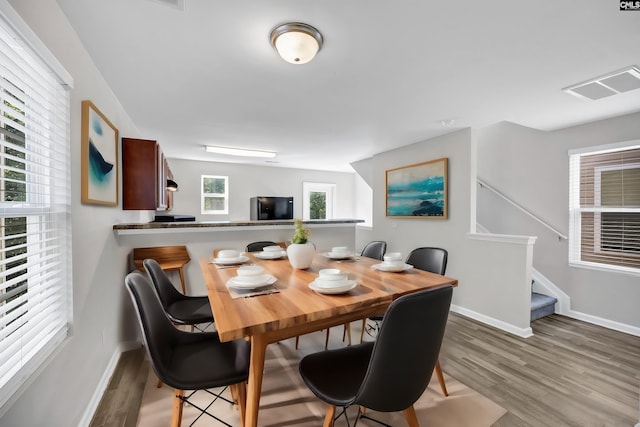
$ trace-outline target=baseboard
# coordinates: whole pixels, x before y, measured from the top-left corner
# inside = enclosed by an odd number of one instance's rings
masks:
[[[527,338],[533,336],[533,333],[531,327],[524,328],[520,328],[505,322],[482,314],[456,305],[451,304],[451,311],[492,326],[512,334],[523,338]]]
[[[640,328],[631,325],[625,324],[607,319],[602,318],[573,310],[569,310],[565,315],[572,318],[621,332],[636,336],[640,336]]]
[[[141,347],[141,343],[136,341],[131,341],[119,344],[110,359],[91,399],[87,405],[86,409],[77,427],[89,427],[94,414],[98,407],[115,369],[120,358],[121,353]]]

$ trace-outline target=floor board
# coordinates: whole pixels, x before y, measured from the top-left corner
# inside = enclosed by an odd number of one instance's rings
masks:
[[[630,427],[639,422],[640,338],[558,315],[552,315],[532,322],[533,337],[523,339],[459,315],[451,313],[441,351],[440,362],[445,372],[502,406],[508,411],[493,427]],[[149,368],[143,349],[124,353],[92,422],[91,427],[116,426],[130,427],[135,425],[147,373]],[[361,322],[352,322],[352,337],[359,337]],[[341,327],[336,327],[334,333],[342,333]]]

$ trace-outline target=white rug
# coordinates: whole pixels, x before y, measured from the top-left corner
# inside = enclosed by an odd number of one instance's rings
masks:
[[[298,371],[298,362],[303,355],[323,349],[325,332],[323,331],[301,337],[299,350],[295,350],[293,339],[270,345],[267,351],[259,415],[259,427],[308,426],[322,426],[326,405],[316,398],[303,383]],[[444,397],[434,376],[427,390],[415,405],[417,416],[422,427],[489,427],[507,412],[504,409],[453,378],[447,376],[445,371],[446,384],[449,392],[449,397]],[[169,426],[173,396],[172,389],[165,385],[161,389],[156,388],[157,378],[151,369],[139,414],[138,426],[143,427]],[[215,403],[210,409],[214,414],[234,426],[239,426],[239,418],[236,408],[225,402],[221,401]],[[380,413],[373,411],[367,411],[368,415],[394,426],[407,426],[401,413]],[[182,426],[189,426],[198,413],[194,408],[185,405]],[[344,344],[340,341],[342,330],[337,327],[332,329],[330,348],[335,348]],[[213,426],[222,425],[205,415],[196,422],[194,426]],[[207,406],[211,399],[206,393],[200,392],[196,399],[202,399],[200,404]],[[377,427],[381,425],[367,420],[360,420],[357,425],[364,427]],[[342,417],[334,426],[347,426]],[[354,328],[353,333],[354,339],[360,335]],[[357,407],[350,410],[357,411]]]

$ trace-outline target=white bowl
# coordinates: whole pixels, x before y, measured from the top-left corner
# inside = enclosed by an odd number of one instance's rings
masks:
[[[240,254],[237,250],[228,249],[224,249],[219,251],[217,256],[218,258],[227,259],[233,259],[238,258]]]
[[[346,279],[347,274],[338,269],[323,269],[319,271],[319,278],[323,281],[335,281],[342,280]]]
[[[268,282],[271,276],[264,274],[258,274],[260,275],[241,276],[239,275],[233,278],[232,283],[243,285],[260,285],[264,284]]]
[[[391,253],[387,253],[383,258],[384,261],[387,262],[402,261],[402,254],[399,252],[393,252]]]
[[[383,261],[382,264],[383,266],[388,267],[399,267],[404,266],[404,261],[400,260],[401,261]]]
[[[337,280],[330,279],[326,279],[319,277],[313,282],[315,286],[323,288],[338,288],[342,287],[346,285],[350,282],[345,275],[341,278]]]
[[[331,252],[332,253],[337,255],[340,254],[349,254],[349,248],[347,247],[341,246],[339,247],[332,247]]]
[[[257,265],[250,265],[248,266],[242,266],[237,269],[237,275],[240,276],[247,277],[258,276],[263,275],[264,271],[264,267]]]
[[[278,253],[282,252],[283,248],[279,246],[267,246],[263,248],[263,252],[274,253]]]

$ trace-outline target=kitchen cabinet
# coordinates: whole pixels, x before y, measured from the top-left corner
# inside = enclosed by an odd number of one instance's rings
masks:
[[[122,182],[123,210],[152,210],[163,211],[171,209],[172,201],[172,194],[166,188],[167,178],[172,178],[173,176],[169,168],[168,163],[157,141],[152,140],[129,138],[122,138]]]

